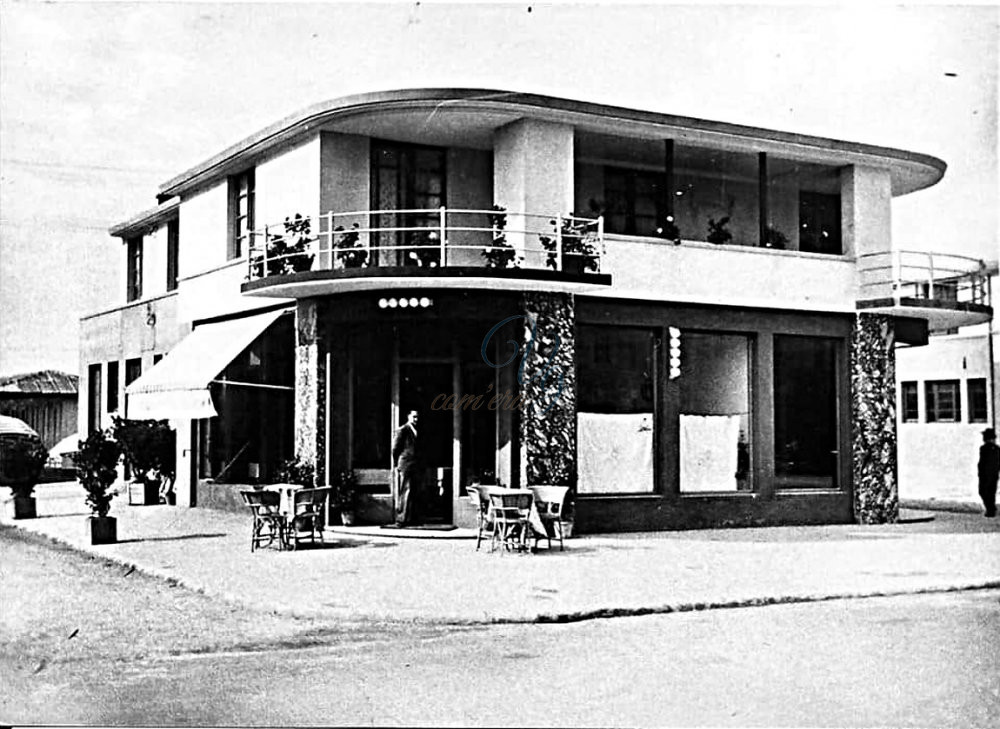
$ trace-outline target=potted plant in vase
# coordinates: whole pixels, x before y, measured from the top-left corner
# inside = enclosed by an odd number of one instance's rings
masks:
[[[356,520],[356,513],[359,503],[360,494],[357,476],[354,470],[345,470],[336,475],[331,496],[331,507],[339,509],[343,526],[353,526]]]
[[[165,420],[130,420],[114,417],[112,432],[114,438],[120,445],[127,461],[133,469],[135,484],[142,493],[141,503],[146,504],[166,503],[171,505],[176,501],[173,487],[176,469],[176,441],[175,432]]]
[[[13,496],[13,519],[36,518],[36,501],[32,491],[38,482],[48,456],[48,452],[38,436],[20,435],[5,435],[0,444],[3,451],[2,462],[2,483],[11,489]]]
[[[600,270],[597,233],[590,229],[587,221],[578,220],[571,215],[561,220],[561,225],[554,220],[550,220],[550,223],[560,235],[556,236],[539,235],[539,243],[548,252],[546,266],[559,271],[560,245],[560,237],[562,260],[561,270],[569,273],[582,274],[588,271],[596,273]]]
[[[360,240],[360,227],[358,223],[354,223],[349,231],[340,226],[335,227],[336,238],[334,244],[336,261],[344,268],[357,268],[366,267],[369,262],[369,252]]]
[[[117,468],[121,455],[121,446],[103,431],[93,431],[86,440],[79,443],[79,451],[74,457],[77,469],[78,479],[87,493],[86,502],[94,514],[88,520],[90,527],[91,543],[95,545],[115,543],[117,539],[116,518],[108,516],[114,493],[110,490],[117,477]]]
[[[765,236],[764,247],[776,249],[785,249],[789,239],[783,232],[771,226],[767,226]]]
[[[732,240],[733,236],[727,227],[730,221],[730,216],[724,216],[717,221],[713,218],[709,218],[708,223],[708,228],[707,241],[714,244],[725,244]]]
[[[492,245],[483,249],[481,253],[486,262],[487,268],[502,268],[515,267],[519,264],[517,252],[506,240],[506,233],[507,217],[506,208],[498,205],[493,205],[494,212],[489,214],[492,231]]]

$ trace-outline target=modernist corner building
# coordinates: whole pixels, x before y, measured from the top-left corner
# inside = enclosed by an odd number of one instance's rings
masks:
[[[474,517],[465,491],[472,482],[573,487],[577,531],[621,531],[745,525],[892,521],[897,517],[895,349],[926,343],[928,333],[990,320],[989,279],[980,263],[952,252],[914,253],[895,247],[890,235],[891,198],[934,186],[946,171],[944,161],[908,151],[523,93],[466,89],[418,89],[353,96],[313,106],[248,138],[160,186],[157,206],[110,228],[123,242],[122,305],[82,319],[80,432],[108,425],[109,414],[168,419],[178,434],[178,505],[205,505],[225,489],[275,480],[278,464],[293,455],[314,462],[320,483],[353,469],[367,492],[364,519],[389,522],[394,498],[391,438],[410,409],[419,409],[427,485],[418,508],[426,521],[467,525]]]

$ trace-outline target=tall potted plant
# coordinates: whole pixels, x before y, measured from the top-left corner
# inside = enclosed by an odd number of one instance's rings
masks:
[[[339,509],[343,526],[351,526],[355,523],[360,494],[357,476],[354,470],[346,470],[338,473],[334,480],[331,501],[333,507]]]
[[[21,435],[5,435],[0,443],[3,453],[0,461],[3,485],[10,487],[13,495],[13,519],[35,518],[36,514],[36,501],[33,495],[33,489],[38,482],[49,454],[37,436]]]
[[[121,456],[121,446],[104,431],[93,431],[85,441],[79,441],[79,451],[74,457],[79,481],[87,493],[86,502],[94,514],[88,518],[92,545],[108,544],[117,542],[116,518],[108,516],[114,493],[110,490],[117,477],[117,466]]]

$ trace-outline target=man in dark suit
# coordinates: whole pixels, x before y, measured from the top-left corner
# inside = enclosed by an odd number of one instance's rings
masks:
[[[985,517],[996,517],[996,497],[998,477],[1000,473],[1000,449],[997,445],[996,431],[992,428],[987,428],[982,434],[984,443],[980,448],[978,468],[979,492],[985,507]]]
[[[414,522],[414,509],[411,500],[414,491],[419,485],[420,463],[418,434],[417,429],[418,413],[415,409],[408,413],[407,423],[395,432],[392,450],[392,456],[395,463],[399,479],[395,520],[397,526],[404,526]]]

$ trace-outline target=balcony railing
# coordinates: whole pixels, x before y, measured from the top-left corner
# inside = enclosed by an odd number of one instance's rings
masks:
[[[475,267],[490,269],[530,269],[581,274],[600,273],[604,250],[603,219],[508,212],[502,209],[484,210],[439,208],[431,209],[377,210],[322,214],[315,218],[293,215],[282,222],[249,233],[249,281],[307,271],[348,271],[352,269],[397,267],[438,268]]]
[[[859,257],[860,301],[891,301],[894,306],[904,305],[917,306],[924,302],[929,306],[991,305],[990,278],[986,264],[981,260],[958,255],[899,250],[864,255]]]

